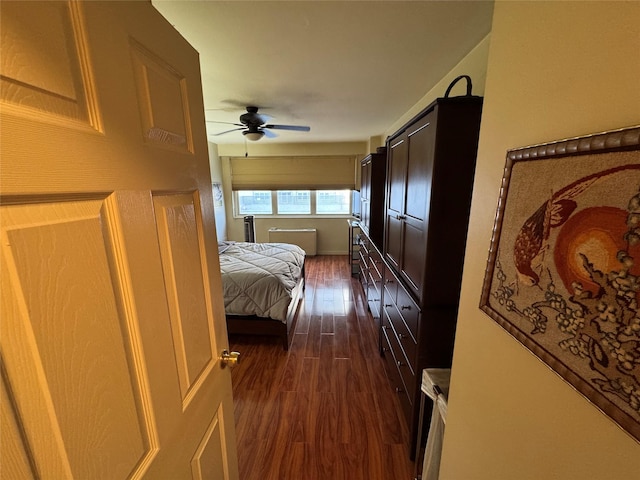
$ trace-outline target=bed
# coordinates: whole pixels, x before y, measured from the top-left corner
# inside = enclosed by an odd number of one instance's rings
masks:
[[[305,251],[297,245],[278,243],[220,242],[218,246],[223,285],[223,290],[228,334],[276,335],[282,338],[284,349],[288,349],[294,332],[298,308],[304,292],[304,269]]]

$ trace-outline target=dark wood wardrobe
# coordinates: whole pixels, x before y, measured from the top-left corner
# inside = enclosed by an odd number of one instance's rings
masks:
[[[420,388],[423,368],[449,368],[451,364],[476,156],[483,98],[470,95],[470,83],[466,96],[439,98],[386,140],[386,156],[385,191],[382,212],[384,220],[380,267],[382,278],[380,321],[380,348],[388,367],[388,374],[398,396],[411,433],[410,457],[414,459],[420,406]],[[377,244],[369,234],[368,243]],[[368,174],[363,163],[363,178]]]

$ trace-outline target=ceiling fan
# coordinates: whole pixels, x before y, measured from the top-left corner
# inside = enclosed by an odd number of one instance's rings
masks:
[[[267,124],[271,117],[267,115],[259,114],[258,111],[259,108],[254,106],[246,106],[247,112],[240,115],[239,119],[240,123],[208,121],[211,123],[229,123],[238,127],[219,133],[213,135],[218,136],[232,132],[241,130],[246,139],[253,141],[259,141],[264,135],[268,138],[273,138],[277,136],[272,130],[279,130],[302,131],[306,132],[310,131],[310,126],[304,126]]]

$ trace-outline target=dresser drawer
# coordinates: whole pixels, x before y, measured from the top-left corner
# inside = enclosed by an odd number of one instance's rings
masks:
[[[414,339],[418,339],[418,323],[420,315],[420,309],[404,288],[400,285],[397,289],[397,296],[396,305],[405,324],[406,324]]]
[[[359,254],[358,263],[360,270],[360,272],[361,276],[367,274],[368,270],[368,266],[367,259],[365,256],[364,258],[361,251]]]
[[[369,247],[369,240],[366,235],[362,234],[358,236],[358,244],[360,248],[361,251],[364,250],[368,253]]]
[[[386,308],[383,312],[384,319],[382,323],[382,329],[387,336],[388,342],[398,371],[402,380],[404,388],[412,404],[415,395],[416,377],[407,359],[404,351],[400,345],[397,335],[390,322]]]
[[[368,270],[369,282],[370,286],[376,290],[375,296],[379,300],[381,295],[382,279],[378,276],[373,268],[369,268]]]
[[[402,317],[396,307],[392,302],[386,300],[383,309],[389,319],[390,324],[391,324],[401,346],[412,370],[414,374],[417,369],[417,360],[416,356],[417,348],[416,342],[402,318]]]
[[[383,283],[385,291],[384,293],[385,303],[388,303],[386,299],[391,299],[395,303],[397,298],[398,284],[398,280],[388,266],[384,263]]]
[[[404,416],[409,425],[412,417],[412,404],[413,396],[410,397],[407,392],[399,373],[394,355],[389,341],[389,337],[387,334],[387,329],[381,328],[381,346],[385,361],[387,373],[392,387],[398,395]],[[389,335],[394,335],[391,331]]]
[[[384,266],[381,255],[372,243],[369,253],[369,265],[372,275],[373,276],[377,276],[377,278],[382,279],[384,270]]]
[[[379,321],[380,315],[380,296],[381,280],[374,278],[371,274],[371,270],[369,270],[368,281],[367,300],[370,311],[373,317]]]

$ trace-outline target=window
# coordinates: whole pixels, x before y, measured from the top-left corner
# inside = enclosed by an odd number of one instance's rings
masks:
[[[236,211],[238,215],[351,215],[352,190],[280,190],[276,191],[262,190],[243,190],[234,192],[234,197],[236,204]]]
[[[277,210],[278,214],[311,214],[311,191],[292,191],[284,190],[282,191],[277,191]]]
[[[316,214],[350,214],[351,198],[351,190],[325,190],[316,192]]]
[[[238,191],[236,194],[239,215],[258,214],[273,214],[271,195],[271,191]]]

